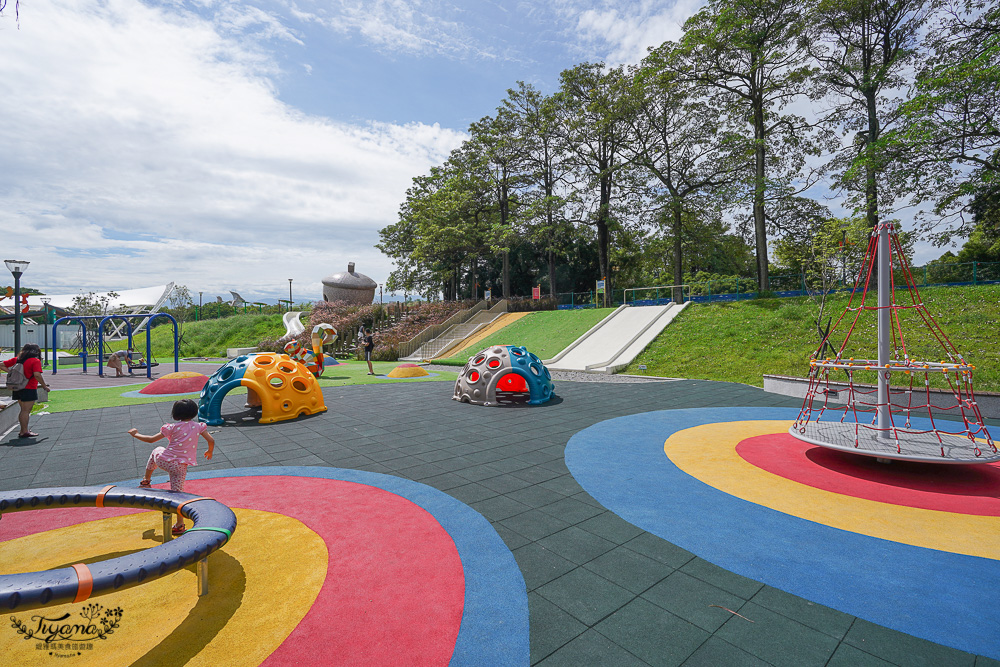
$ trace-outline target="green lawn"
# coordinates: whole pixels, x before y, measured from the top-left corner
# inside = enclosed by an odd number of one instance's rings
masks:
[[[198,399],[198,393],[180,396],[157,396],[125,397],[121,394],[137,391],[147,384],[136,384],[87,389],[55,390],[49,394],[49,400],[44,404],[37,405],[35,411],[60,412],[108,407],[144,404],[159,402],[170,402],[185,398]],[[367,365],[362,362],[351,362],[335,366],[328,366],[319,381],[320,387],[334,387],[358,384],[366,384],[433,381],[454,383],[458,373],[448,371],[437,372],[434,376],[410,379],[397,379],[367,375]],[[374,371],[380,375],[385,375],[397,366],[399,362],[373,362]],[[220,364],[206,365],[205,375],[211,375]],[[241,387],[233,390],[229,394],[245,394],[245,389]]]
[[[441,360],[435,360],[435,363],[458,366],[464,366],[469,357],[486,348],[495,345],[517,345],[525,347],[542,360],[553,357],[600,321],[612,313],[614,309],[579,309],[575,310],[542,311],[529,314],[472,346],[464,349],[448,358]]]
[[[805,377],[808,372],[808,358],[820,343],[816,325],[818,302],[803,297],[793,298],[748,300],[736,303],[695,304],[689,307],[622,372],[630,374],[730,381],[762,387],[762,374],[772,374]],[[974,381],[977,391],[1000,391],[1000,348],[997,344],[997,332],[1000,327],[1000,285],[923,288],[920,293],[929,312],[970,364],[975,364]],[[901,310],[900,323],[910,358],[927,361],[944,361],[940,346],[920,319],[916,309]],[[860,358],[876,355],[875,311],[865,311],[851,334],[846,356]],[[847,304],[847,295],[840,295],[828,300],[824,322],[829,315],[835,323]],[[850,318],[846,316],[830,339],[839,346],[849,326]],[[897,303],[909,303],[905,294],[897,291]],[[943,382],[941,376],[932,376],[932,387]]]

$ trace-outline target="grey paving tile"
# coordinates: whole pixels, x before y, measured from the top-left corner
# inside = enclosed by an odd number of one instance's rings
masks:
[[[649,533],[645,532],[623,544],[629,549],[646,556],[671,568],[680,568],[693,559],[694,555],[687,551]]]
[[[634,600],[599,623],[593,628],[620,646],[627,647],[629,651],[647,663],[654,665],[680,665],[694,653],[709,637],[709,633],[662,609],[640,598]]]
[[[749,599],[763,588],[763,584],[741,576],[719,567],[700,558],[696,558],[687,562],[679,569],[683,572],[733,594],[745,600]]]
[[[536,541],[563,530],[570,526],[567,522],[538,510],[530,510],[505,519],[501,523],[532,541]]]
[[[539,540],[539,544],[573,562],[581,565],[615,548],[616,544],[612,542],[574,526],[570,527]]]
[[[894,664],[905,665],[916,667],[973,667],[975,660],[974,655],[883,627],[861,619],[856,619],[843,641],[846,644]]]
[[[533,664],[548,656],[570,641],[587,631],[588,627],[536,593],[528,593],[530,628],[530,659]]]
[[[619,544],[623,544],[633,539],[645,531],[629,523],[612,512],[601,509],[599,514],[577,524],[579,528]]]
[[[769,586],[764,586],[750,599],[753,603],[790,618],[838,639],[843,639],[854,620],[852,616],[812,602]]]
[[[807,667],[825,665],[832,656],[839,643],[836,639],[752,603],[748,603],[736,611],[745,618],[733,615],[715,634],[717,638],[727,642],[777,667]]]
[[[673,569],[661,563],[623,547],[618,547],[584,564],[585,568],[636,594],[640,594],[670,574]]]
[[[603,667],[640,667],[647,664],[605,637],[592,630],[588,630],[537,664],[543,667],[579,667],[583,665],[599,665]]]
[[[711,633],[715,631],[731,618],[730,610],[737,610],[744,604],[745,600],[705,582],[694,578],[680,571],[675,571],[642,594],[643,598],[697,626]]]
[[[632,593],[583,568],[576,568],[555,579],[537,588],[537,592],[546,599],[587,625],[592,625],[619,609],[634,598]]]
[[[682,667],[769,667],[768,663],[715,637],[710,637],[688,658],[682,663]]]
[[[527,590],[531,591],[563,575],[576,567],[573,563],[545,549],[536,543],[532,543],[512,551],[524,577]]]

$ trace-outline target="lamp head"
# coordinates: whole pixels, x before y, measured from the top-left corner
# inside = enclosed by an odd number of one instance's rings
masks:
[[[15,277],[18,277],[25,272],[30,262],[22,260],[4,260],[5,265]]]

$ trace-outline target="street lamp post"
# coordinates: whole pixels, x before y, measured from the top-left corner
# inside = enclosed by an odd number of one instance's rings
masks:
[[[5,260],[5,265],[11,272],[14,278],[14,308],[15,312],[14,327],[14,353],[19,354],[21,347],[21,343],[20,330],[22,321],[22,317],[20,305],[20,287],[19,283],[20,277],[29,265],[29,261],[17,260]]]
[[[293,280],[294,279],[290,278],[288,279],[289,285],[289,311],[291,310],[293,301],[292,300],[292,284]]]
[[[379,293],[380,301],[380,305],[383,303],[382,286],[380,283],[379,288]]]
[[[48,337],[50,317],[49,316],[49,304],[51,300],[49,297],[42,297],[44,312],[44,322],[43,326],[45,345],[44,365],[48,367],[49,357],[49,346]]]

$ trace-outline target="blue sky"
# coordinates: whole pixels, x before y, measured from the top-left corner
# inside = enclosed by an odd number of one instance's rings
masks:
[[[50,293],[136,288],[173,281],[209,295],[235,289],[249,299],[282,298],[292,277],[299,299],[319,299],[322,278],[356,261],[357,270],[383,283],[393,266],[375,248],[379,229],[393,222],[411,178],[442,162],[462,141],[469,123],[493,112],[508,89],[521,79],[551,92],[562,70],[588,59],[635,63],[648,46],[676,36],[697,3],[560,0],[542,3],[521,2],[300,0],[240,1],[34,0],[22,4],[18,28],[10,4],[0,19],[0,223],[5,235],[4,257],[30,260],[24,283]]]
[[[522,79],[549,93],[556,88],[560,71],[587,60],[616,64],[638,62],[648,47],[680,36],[682,23],[701,5],[697,0],[655,1],[552,0],[548,2],[297,0],[227,2],[220,0],[33,0],[22,4],[18,29],[10,2],[0,21],[0,228],[4,232],[3,257],[32,261],[23,283],[52,294],[134,288],[175,282],[212,296],[236,290],[249,300],[286,298],[288,278],[294,278],[295,299],[320,299],[322,278],[356,262],[358,271],[384,283],[393,265],[374,248],[380,228],[392,223],[411,179],[439,163],[460,144],[470,123],[494,112],[507,90]]]

